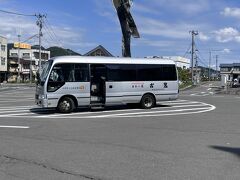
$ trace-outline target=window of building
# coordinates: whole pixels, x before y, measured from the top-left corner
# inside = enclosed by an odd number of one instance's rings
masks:
[[[5,51],[6,50],[6,46],[5,45],[1,45],[1,51]]]
[[[30,53],[23,53],[23,58],[30,58]]]
[[[234,70],[235,71],[240,71],[240,68],[239,67],[235,67]]]
[[[1,57],[1,65],[3,65],[3,67],[6,63],[6,61],[4,57]]]
[[[35,59],[39,59],[39,52],[34,52],[34,55]]]
[[[18,57],[18,54],[16,53],[11,53],[11,57]]]

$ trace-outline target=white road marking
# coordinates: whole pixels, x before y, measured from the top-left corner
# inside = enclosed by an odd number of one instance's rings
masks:
[[[91,112],[82,112],[71,114],[65,114],[64,116],[66,117],[74,115],[79,115],[94,114],[108,113],[115,112],[121,112],[136,111],[141,111],[144,109],[125,109],[121,110],[107,110],[103,111]],[[180,104],[195,104],[200,102],[193,102],[195,101],[189,102],[185,102],[188,101],[186,100],[183,101],[179,101],[180,103],[175,102],[177,103],[175,103],[171,101],[164,101],[163,104],[157,103],[160,105],[171,105],[171,106],[175,104],[179,105]],[[37,116],[40,117],[44,118],[49,117],[60,117],[64,115],[62,114],[52,114],[54,115],[49,115]],[[161,107],[157,108],[153,108],[156,109],[160,109],[165,108],[167,107]],[[165,102],[169,102],[170,103],[165,103]],[[186,103],[181,103],[182,102],[184,102]]]
[[[6,103],[19,102],[23,102],[23,100],[0,100],[0,103]],[[32,99],[25,99],[24,102],[31,102],[34,100]]]
[[[20,109],[24,109],[35,108],[37,107],[31,106],[19,106],[13,107],[9,107],[3,106],[5,107],[0,107],[0,111],[3,110],[11,110],[11,109],[15,110]]]
[[[213,95],[208,92],[201,92],[200,94],[194,93],[196,94],[190,94],[190,96],[204,96]]]
[[[27,129],[31,127],[26,126],[4,126],[0,125],[0,128],[9,128],[22,129]]]
[[[108,115],[92,116],[89,117],[97,117],[99,118],[100,117],[102,118],[114,116],[124,116],[133,115],[140,116],[144,114],[151,114],[158,113],[173,112],[179,112],[186,111],[201,110],[207,110],[210,108],[208,107],[204,107],[206,108],[202,108],[186,109],[180,109],[174,110],[158,111],[154,111],[144,112],[128,113],[116,114]]]
[[[89,111],[85,112],[80,112],[68,114],[60,114],[55,111],[51,111],[51,109],[33,108],[33,106],[21,106],[0,108],[0,117],[6,117],[29,118],[41,118],[72,119],[95,118],[107,118],[132,117],[163,116],[177,115],[186,114],[193,114],[206,112],[214,110],[216,107],[212,105],[201,102],[185,100],[180,100],[176,101],[166,101],[160,102],[157,104],[167,107],[157,107],[149,110],[137,109],[127,109],[113,110],[109,110],[90,112]],[[45,112],[50,114],[38,114],[38,112]]]
[[[174,103],[176,102],[168,103],[164,103],[164,102],[159,105],[173,105],[177,104],[175,105],[186,104],[193,104],[200,103],[196,101],[192,101],[190,102],[184,102],[176,103],[178,102]]]

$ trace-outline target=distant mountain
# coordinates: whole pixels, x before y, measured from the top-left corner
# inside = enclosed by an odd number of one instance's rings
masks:
[[[73,50],[61,48],[62,47],[53,46],[55,47],[50,47],[46,49],[46,50],[50,51],[51,55],[51,57],[62,56],[78,55],[82,55],[78,53],[73,51]]]
[[[30,49],[39,49],[39,45],[34,45],[30,47],[32,48]],[[41,48],[42,50],[46,50],[42,45]]]

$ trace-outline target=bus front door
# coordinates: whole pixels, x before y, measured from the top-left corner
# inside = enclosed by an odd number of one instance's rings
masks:
[[[98,64],[92,64],[90,68],[91,70],[91,106],[98,105],[104,106],[106,101],[106,68],[104,65]]]

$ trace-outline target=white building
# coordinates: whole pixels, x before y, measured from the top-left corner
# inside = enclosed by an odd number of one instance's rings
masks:
[[[20,72],[20,79],[24,81],[29,81],[31,78],[31,76],[35,76],[38,69],[39,61],[39,50],[37,49],[21,49],[21,47],[19,51],[20,53],[20,64],[18,67],[18,49],[14,48],[9,50],[9,75],[8,80],[9,82],[18,80],[17,79],[18,73],[19,70]],[[42,62],[46,61],[46,60],[50,59],[50,51],[42,50],[41,53],[41,58]]]
[[[39,64],[39,50],[37,49],[20,49],[20,58],[25,60],[34,61],[34,64],[37,65]],[[46,60],[50,59],[50,51],[41,50],[41,60],[45,61]],[[13,58],[15,58],[13,57],[18,58],[18,49],[11,49],[9,52],[9,57]]]
[[[173,60],[176,64],[176,66],[181,68],[184,69],[189,69],[190,67],[190,59],[185,58],[180,56],[149,56],[145,58],[157,58],[164,59]]]
[[[6,80],[7,74],[7,39],[1,36],[0,37],[0,83]]]
[[[175,61],[177,67],[179,67],[183,69],[189,69],[190,67],[190,59],[185,58],[180,56],[162,56],[163,59],[169,59]]]

